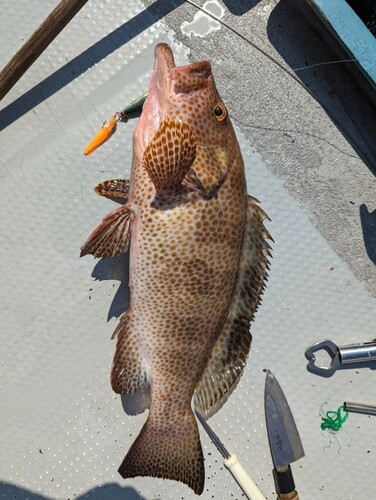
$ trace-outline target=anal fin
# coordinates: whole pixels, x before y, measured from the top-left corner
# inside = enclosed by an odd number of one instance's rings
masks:
[[[132,210],[127,204],[114,210],[104,217],[97,227],[92,231],[82,247],[80,256],[91,254],[95,257],[99,258],[116,256],[127,251],[129,243],[131,230],[131,225],[134,215]]]
[[[139,391],[144,391],[149,388],[148,373],[147,366],[137,336],[132,331],[131,320],[127,312],[122,317],[112,337],[113,338],[117,337],[117,343],[111,371],[111,384],[114,391],[119,394],[133,394]]]
[[[196,407],[206,414],[210,411],[240,378],[243,372],[249,352],[252,339],[250,331],[250,324],[258,307],[267,277],[268,261],[270,254],[269,245],[266,240],[271,238],[267,230],[263,225],[266,215],[249,195],[247,201],[247,216],[239,267],[232,303],[222,331],[215,345],[199,382],[196,387],[194,399]]]

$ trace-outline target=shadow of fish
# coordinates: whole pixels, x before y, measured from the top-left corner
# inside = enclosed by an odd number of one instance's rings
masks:
[[[97,257],[115,256],[126,251],[130,241],[130,307],[122,317],[114,333],[117,343],[111,374],[112,388],[121,395],[151,389],[151,404],[147,420],[118,470],[123,477],[149,476],[173,479],[184,482],[198,494],[203,492],[205,474],[202,450],[196,421],[192,409],[192,396],[197,409],[206,414],[229,391],[242,374],[251,344],[249,328],[263,289],[268,263],[269,248],[266,239],[271,237],[262,224],[267,215],[257,206],[257,200],[247,195],[243,160],[227,111],[216,89],[209,61],[204,61],[176,68],[171,49],[163,43],[155,47],[155,62],[149,93],[133,138],[134,152],[130,182],[123,179],[105,181],[96,187],[97,194],[126,199],[126,204],[108,214],[89,236],[82,248],[81,255],[91,254]]]

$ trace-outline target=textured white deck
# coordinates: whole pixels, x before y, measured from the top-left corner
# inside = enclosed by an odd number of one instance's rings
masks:
[[[1,423],[0,430],[0,498],[99,499],[194,499],[194,494],[182,484],[148,478],[123,481],[116,470],[141,427],[146,414],[133,415],[131,405],[111,392],[109,373],[115,343],[110,339],[119,315],[125,310],[128,296],[126,262],[124,257],[98,263],[89,257],[79,259],[79,248],[93,226],[114,207],[114,203],[96,196],[91,188],[102,179],[129,176],[131,157],[131,134],[136,120],[120,127],[116,135],[89,159],[81,155],[84,146],[103,121],[147,89],[153,61],[153,45],[162,40],[173,44],[178,63],[188,62],[188,51],[162,22],[153,25],[154,15],[136,1],[109,0],[100,2],[90,1],[51,45],[1,103],[0,125],[9,124],[1,133],[0,156],[1,347],[0,372]],[[375,372],[368,367],[344,370],[327,379],[306,372],[305,348],[318,339],[329,338],[341,345],[375,338],[376,301],[310,221],[318,217],[293,193],[296,185],[277,175],[248,142],[249,129],[241,127],[237,131],[246,164],[249,192],[258,198],[273,221],[267,225],[275,240],[269,284],[252,329],[255,340],[244,376],[225,406],[208,421],[229,449],[235,451],[267,498],[275,498],[271,461],[264,421],[263,398],[265,367],[272,370],[284,390],[299,428],[307,456],[292,466],[296,483],[302,499],[369,499],[374,491],[374,474],[376,459],[376,418],[352,414],[336,438],[320,430],[320,406],[328,400],[327,409],[336,409],[345,400],[376,403]],[[47,0],[36,2],[0,0],[3,43],[0,47],[0,66],[4,65],[57,2]],[[206,435],[201,432],[207,468],[203,500],[244,497]],[[268,148],[288,166],[290,140],[284,147],[271,137]],[[209,59],[215,39],[225,44],[222,27],[207,37]],[[268,17],[277,3],[265,1],[254,7]],[[300,110],[297,103],[295,121],[313,112],[304,99]],[[285,111],[274,106],[276,116],[268,116],[269,123],[280,122]],[[220,52],[214,66],[221,92]],[[291,100],[295,99],[299,90],[291,83]],[[269,61],[257,62],[267,75]],[[365,167],[352,173],[364,180]],[[234,107],[239,111],[241,96],[234,96]],[[227,84],[222,87],[231,113]],[[250,90],[248,99],[263,99]],[[265,115],[251,118],[265,123]],[[229,1],[222,4],[225,10],[232,5]],[[261,150],[264,143],[257,135]]]

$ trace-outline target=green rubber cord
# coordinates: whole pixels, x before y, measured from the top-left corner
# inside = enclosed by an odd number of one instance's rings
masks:
[[[321,429],[324,430],[329,429],[333,431],[337,431],[341,429],[343,424],[348,418],[348,412],[342,404],[337,411],[330,411],[326,412],[325,417],[322,417]]]

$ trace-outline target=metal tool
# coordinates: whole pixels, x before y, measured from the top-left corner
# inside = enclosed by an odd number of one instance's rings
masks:
[[[344,402],[344,404],[343,405],[346,411],[371,415],[375,415],[376,417],[376,406],[374,405],[369,405],[361,403],[349,402]]]
[[[264,496],[252,479],[240,463],[234,453],[230,454],[225,447],[219,438],[211,428],[201,414],[196,410],[196,415],[201,424],[218,450],[224,458],[224,464],[231,473],[249,500],[266,500]]]
[[[325,375],[330,376],[342,365],[357,363],[367,363],[371,361],[376,361],[376,339],[370,342],[346,345],[339,348],[336,344],[329,340],[322,340],[308,347],[305,354],[309,362],[307,366],[310,371]],[[327,367],[315,365],[316,357],[315,353],[320,350],[325,350],[331,358],[331,364]]]
[[[279,500],[299,500],[299,495],[295,489],[295,485],[290,464],[304,456],[304,452],[297,428],[289,406],[282,390],[273,374],[268,370],[266,375],[265,388],[265,413],[266,423],[269,441],[274,467],[273,474]]]

